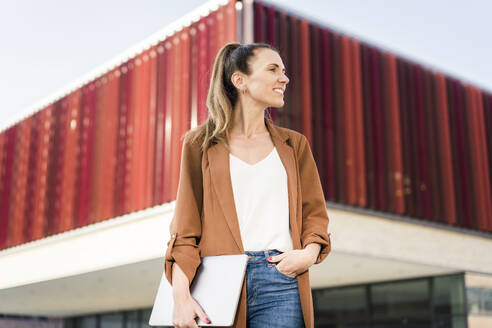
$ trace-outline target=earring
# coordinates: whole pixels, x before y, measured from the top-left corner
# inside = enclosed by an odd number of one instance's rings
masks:
[[[246,90],[247,89],[243,89],[241,90],[243,95],[245,94]]]

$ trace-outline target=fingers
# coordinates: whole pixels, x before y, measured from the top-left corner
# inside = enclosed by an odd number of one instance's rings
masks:
[[[196,303],[196,307],[195,312],[203,322],[207,322],[205,323],[210,324],[211,322],[210,320],[205,313],[201,307],[198,303]]]
[[[273,256],[267,258],[267,261],[270,262],[278,262],[282,260],[286,255],[286,253],[283,253]]]
[[[196,319],[195,318],[190,321],[185,323],[186,322],[178,323],[174,323],[174,327],[177,328],[198,328],[202,326],[198,326]]]

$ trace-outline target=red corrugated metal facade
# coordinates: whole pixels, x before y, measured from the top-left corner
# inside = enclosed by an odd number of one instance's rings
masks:
[[[320,173],[326,197],[329,201],[484,231],[492,232],[491,162],[492,155],[492,95],[472,86],[381,50],[256,0],[253,4],[254,22],[254,41],[271,43],[280,50],[291,82],[287,88],[285,108],[271,110],[271,115],[277,124],[303,132],[311,143]],[[236,1],[231,1],[194,23],[52,103],[0,133],[0,249],[6,248],[171,201],[175,198],[178,184],[181,137],[190,126],[204,121],[208,115],[205,103],[213,60],[221,46],[237,39]]]
[[[237,40],[235,1],[231,1],[211,13],[76,90],[55,101],[26,119],[0,132],[0,250],[90,224],[171,201],[175,198],[178,184],[181,137],[193,121],[201,123],[207,116],[205,102],[212,65],[216,54],[223,44]]]
[[[303,132],[310,141],[320,172],[326,199],[338,203],[386,212],[488,232],[492,232],[491,160],[492,156],[492,95],[475,87],[389,53],[260,1],[254,1],[254,34],[256,42],[268,42],[279,49],[291,81],[285,93],[286,104],[282,110],[272,110],[272,115],[281,125]]]

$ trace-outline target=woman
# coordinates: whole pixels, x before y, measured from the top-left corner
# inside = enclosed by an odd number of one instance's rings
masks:
[[[215,60],[207,99],[208,119],[201,125],[187,132],[183,142],[180,173],[175,212],[170,227],[171,236],[165,258],[165,274],[172,286],[175,304],[173,320],[176,327],[197,327],[196,316],[213,325],[213,318],[208,319],[199,305],[190,295],[189,287],[200,263],[200,257],[233,254],[248,254],[247,270],[233,327],[313,327],[314,317],[308,268],[313,264],[322,262],[331,250],[326,205],[316,165],[306,137],[293,130],[277,126],[265,114],[265,108],[284,106],[283,94],[289,81],[281,57],[276,49],[267,44],[248,44],[230,43],[221,48]]]

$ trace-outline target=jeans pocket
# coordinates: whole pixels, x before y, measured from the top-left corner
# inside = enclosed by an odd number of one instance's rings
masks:
[[[278,269],[276,264],[272,267],[274,267],[275,271],[283,277],[288,278],[286,279],[292,280],[296,279],[297,276],[291,277],[293,276],[290,276],[284,273],[279,270]]]

